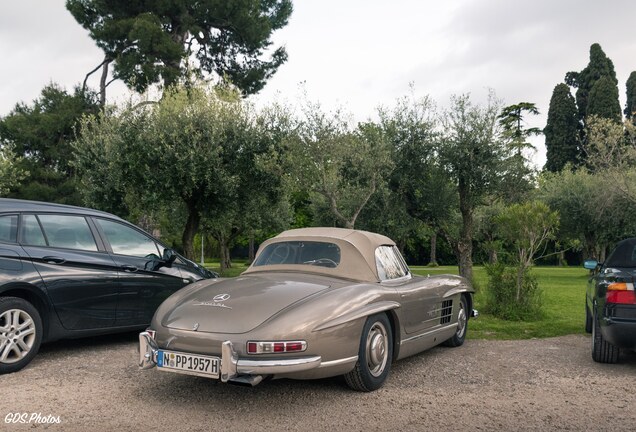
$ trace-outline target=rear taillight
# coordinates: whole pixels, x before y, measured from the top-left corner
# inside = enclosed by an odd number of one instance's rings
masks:
[[[304,341],[255,341],[247,341],[247,350],[248,354],[261,354],[278,353],[301,352],[306,350],[308,344]]]
[[[636,292],[634,289],[634,284],[630,283],[610,283],[608,286],[606,296],[606,303],[623,304],[636,304]]]
[[[155,339],[156,332],[154,330],[148,329],[146,331],[153,340]]]

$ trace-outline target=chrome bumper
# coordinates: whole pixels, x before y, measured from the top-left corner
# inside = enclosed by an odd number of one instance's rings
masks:
[[[230,382],[244,375],[252,376],[286,374],[304,371],[317,368],[321,365],[321,356],[315,356],[285,359],[269,359],[257,360],[239,359],[230,341],[225,341],[222,345],[220,378],[222,382]],[[142,332],[139,336],[139,365],[140,369],[150,369],[156,366],[157,362],[158,345],[148,332]]]

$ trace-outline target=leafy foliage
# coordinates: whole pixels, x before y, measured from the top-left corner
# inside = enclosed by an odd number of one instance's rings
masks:
[[[459,198],[459,209],[462,219],[459,236],[454,245],[458,256],[461,275],[472,280],[472,262],[473,216],[474,210],[488,194],[494,193],[498,189],[504,168],[504,162],[510,155],[509,149],[501,138],[497,126],[497,119],[500,109],[500,104],[491,93],[486,106],[473,105],[468,96],[456,96],[451,99],[452,106],[442,117],[442,135],[438,148],[440,164],[448,172]]]
[[[537,278],[527,268],[521,275],[522,286],[518,287],[518,280],[519,276],[518,269],[507,267],[502,263],[486,265],[486,271],[489,279],[488,290],[486,290],[486,312],[500,319],[512,321],[530,321],[540,319],[542,315],[542,292],[539,287]]]
[[[618,89],[614,80],[607,76],[603,76],[596,81],[589,92],[587,112],[588,119],[593,116],[610,119],[620,124],[622,118],[618,95]]]
[[[86,0],[67,0],[66,7],[105,53],[106,62],[114,61],[114,76],[124,81],[129,87],[142,93],[150,84],[162,82],[167,88],[192,73],[196,77],[206,73],[213,73],[228,79],[246,94],[257,93],[287,58],[285,49],[280,47],[273,51],[269,60],[264,60],[263,56],[272,44],[271,39],[272,32],[285,26],[292,11],[291,0],[245,0],[237,2],[214,0],[193,1],[187,0],[149,2],[140,0],[124,1]]]
[[[545,173],[540,177],[539,197],[553,209],[563,216],[560,221],[558,237],[564,245],[579,241],[583,246],[583,252],[584,258],[596,258],[602,261],[608,246],[627,235],[632,235],[636,228],[636,224],[632,216],[636,209],[625,196],[616,189],[614,182],[609,176],[601,174],[594,174],[582,168],[576,171],[566,169],[559,173]]]
[[[82,133],[75,144],[77,165],[81,172],[83,189],[86,201],[91,205],[120,213],[142,208],[148,213],[182,204],[187,216],[182,238],[183,248],[187,257],[194,257],[193,238],[200,226],[201,219],[212,220],[246,214],[265,200],[277,201],[281,176],[267,170],[273,165],[267,161],[269,157],[277,157],[262,123],[255,120],[255,113],[233,93],[226,93],[197,87],[188,89],[176,88],[167,92],[160,103],[139,108],[130,107],[118,114],[87,118]],[[233,224],[228,230],[239,230]],[[246,207],[236,208],[237,203]]]
[[[626,118],[631,120],[636,125],[636,71],[632,71],[626,83],[626,106],[624,112]]]
[[[0,196],[4,196],[13,188],[19,185],[22,180],[29,174],[19,167],[20,159],[16,157],[14,153],[7,147],[0,147]]]
[[[384,136],[378,126],[372,123],[365,123],[353,128],[343,112],[324,113],[318,104],[310,104],[306,108],[295,139],[290,140],[295,182],[311,192],[312,201],[320,206],[328,208],[338,222],[348,228],[353,228],[360,213],[377,190],[383,187],[393,166]]]
[[[553,172],[560,172],[568,163],[575,167],[580,163],[579,124],[577,116],[577,108],[573,96],[571,95],[569,87],[565,84],[559,84],[554,88],[550,102],[546,127],[544,129],[545,139],[545,143],[547,151],[547,160],[544,168],[548,171]]]
[[[579,119],[582,124],[585,124],[590,102],[590,93],[598,80],[603,77],[607,78],[616,86],[618,82],[612,60],[608,58],[598,43],[593,43],[590,48],[589,64],[581,72],[567,72],[565,80],[567,84],[576,88],[576,101],[579,113]],[[616,98],[618,102],[618,94]]]
[[[19,102],[10,113],[0,120],[0,146],[9,148],[19,158],[13,161],[19,171],[26,174],[20,182],[12,182],[8,196],[26,199],[57,202],[69,204],[82,204],[74,176],[75,172],[71,163],[73,152],[71,144],[76,126],[82,115],[96,113],[99,109],[94,95],[77,89],[71,94],[54,84],[49,84],[43,89],[39,98],[30,105]]]
[[[428,97],[418,99],[411,97],[402,97],[392,109],[379,109],[380,125],[389,143],[395,167],[389,181],[389,187],[396,200],[401,202],[408,217],[430,226],[432,242],[430,260],[432,264],[436,264],[436,248],[435,243],[437,234],[448,229],[450,215],[457,207],[457,193],[447,173],[441,165],[437,156],[437,147],[439,139],[438,120],[434,105]],[[401,217],[405,222],[409,218]]]

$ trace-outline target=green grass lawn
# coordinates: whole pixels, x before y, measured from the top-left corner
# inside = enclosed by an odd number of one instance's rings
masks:
[[[543,316],[535,321],[517,322],[505,321],[481,312],[479,318],[470,322],[468,337],[474,339],[521,339],[551,337],[569,334],[584,333],[585,307],[585,293],[588,277],[588,271],[578,267],[537,267],[532,270],[536,275],[543,294]],[[474,276],[478,290],[475,299],[474,307],[478,310],[483,310],[485,299],[484,293],[487,288],[487,276],[484,267],[474,267]],[[431,268],[425,267],[411,267],[413,272],[420,275],[449,273],[457,274],[457,266]]]
[[[478,319],[470,321],[468,339],[522,339],[552,337],[569,334],[584,333],[585,310],[584,305],[588,271],[579,267],[538,267],[531,270],[537,275],[539,284],[543,294],[543,316],[534,321],[519,322],[505,321],[484,313],[485,292],[488,288],[488,279],[484,268],[478,265],[474,270],[474,276],[477,287],[474,307],[481,312]],[[457,266],[444,266],[433,268],[418,266],[414,266],[410,268],[415,274],[424,275],[434,275],[447,273],[458,274]],[[235,277],[242,273],[246,268],[244,261],[235,261],[232,268],[223,273],[223,277]],[[205,262],[206,267],[219,273],[219,262]]]

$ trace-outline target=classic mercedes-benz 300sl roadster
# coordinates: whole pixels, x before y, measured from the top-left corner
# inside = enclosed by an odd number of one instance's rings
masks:
[[[464,343],[469,318],[478,315],[472,308],[474,290],[466,279],[451,275],[423,277],[412,275],[394,242],[385,236],[363,231],[331,228],[308,228],[286,231],[262,244],[252,265],[239,277],[198,282],[179,291],[167,299],[158,309],[149,328],[140,334],[139,367],[207,377],[235,384],[255,385],[267,378],[311,379],[343,375],[350,388],[361,391],[371,391],[380,388],[387,378],[392,362],[420,352],[442,343],[455,347]]]

